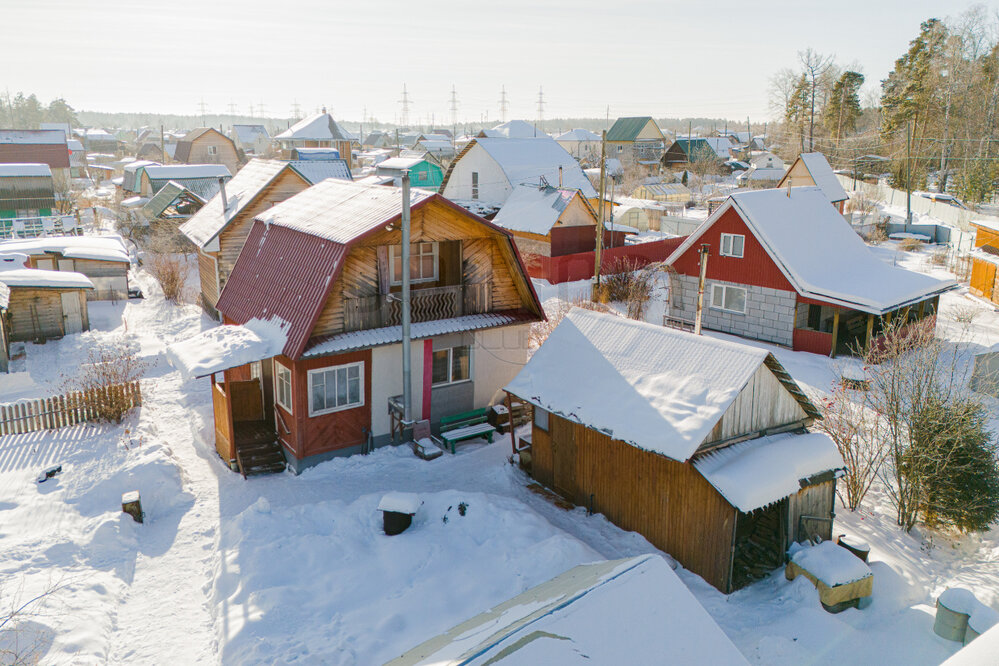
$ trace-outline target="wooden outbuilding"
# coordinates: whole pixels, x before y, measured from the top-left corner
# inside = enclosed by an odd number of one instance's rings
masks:
[[[9,341],[32,341],[59,338],[65,335],[89,330],[89,319],[87,305],[87,292],[93,289],[92,281],[81,273],[19,268],[13,269],[0,265],[0,282],[9,288],[7,315]]]
[[[297,148],[331,148],[337,150],[340,158],[346,160],[349,168],[353,168],[352,143],[358,139],[345,129],[323,108],[322,112],[303,119],[282,132],[273,137],[280,147],[280,157],[284,159],[292,159],[292,151]]]
[[[972,267],[969,286],[971,293],[979,297],[999,304],[999,292],[997,274],[997,267],[999,267],[999,222],[978,219],[969,221],[971,225],[975,230],[974,249],[971,255]]]
[[[849,198],[823,153],[814,152],[800,154],[776,184],[778,189],[785,187],[819,187],[835,208],[842,214],[844,210],[845,203]]]
[[[834,443],[825,435],[804,430],[821,415],[773,355],[762,349],[639,322],[615,315],[573,308],[505,391],[535,406],[531,441],[521,458],[528,457],[531,476],[567,499],[605,516],[620,527],[638,532],[724,593],[737,589],[781,566],[789,543],[816,536],[828,539],[831,535],[837,470],[844,466]]]
[[[624,117],[616,120],[606,134],[606,144],[607,157],[619,159],[623,164],[631,166],[636,165],[657,169],[664,152],[666,144],[665,137],[658,125],[652,117]]]
[[[121,237],[116,235],[101,236],[46,236],[29,239],[0,242],[0,256],[21,253],[27,256],[26,267],[36,269],[82,274],[92,281],[93,288],[87,292],[87,300],[123,300],[128,298],[128,274],[131,264],[130,256]]]

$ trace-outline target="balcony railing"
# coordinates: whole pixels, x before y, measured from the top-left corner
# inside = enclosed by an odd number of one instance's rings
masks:
[[[488,312],[491,306],[491,282],[418,289],[411,289],[411,319],[413,323],[453,318],[464,315]],[[345,332],[401,325],[401,296],[397,293],[344,299],[344,310]]]
[[[81,232],[73,215],[55,215],[53,216],[43,216],[8,218],[0,218],[0,239],[11,239],[32,238],[53,235],[77,235]]]

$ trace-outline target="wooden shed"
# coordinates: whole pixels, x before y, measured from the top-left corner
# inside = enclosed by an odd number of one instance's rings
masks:
[[[814,536],[831,538],[836,474],[843,464],[833,443],[826,435],[805,430],[820,414],[772,354],[765,350],[617,317],[574,308],[505,390],[535,407],[529,456],[532,477],[572,502],[598,512],[622,528],[638,532],[723,592],[735,590],[781,566],[788,543]]]
[[[10,342],[44,340],[89,330],[89,322],[86,293],[93,289],[93,283],[86,276],[79,273],[31,269],[9,269],[0,267],[0,280],[9,290],[9,300],[6,314]]]
[[[28,258],[25,265],[29,268],[82,274],[91,280],[94,288],[87,292],[87,300],[122,300],[128,298],[128,274],[130,267],[130,256],[121,237],[116,235],[101,236],[49,236],[0,242],[0,255],[23,252]]]

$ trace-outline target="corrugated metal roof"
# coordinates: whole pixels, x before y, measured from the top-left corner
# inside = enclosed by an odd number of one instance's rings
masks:
[[[306,118],[293,125],[288,129],[276,135],[275,138],[281,140],[332,140],[351,141],[354,137],[340,126],[329,113],[320,113]]]
[[[549,233],[569,204],[574,196],[580,196],[578,191],[548,187],[539,187],[535,185],[522,185],[515,188],[494,218],[493,223],[506,229],[536,234],[544,236]],[[594,214],[593,219],[594,226],[597,221]]]
[[[300,358],[331,288],[341,268],[348,249],[346,245],[321,239],[294,229],[261,222],[258,217],[252,228],[216,306],[223,315],[237,324],[244,324],[254,318],[267,319],[275,316],[289,323],[287,340],[282,353],[291,358]]]
[[[253,159],[237,172],[236,176],[226,183],[226,189],[228,208],[223,212],[221,196],[217,194],[209,197],[205,206],[180,227],[180,231],[199,247],[203,247],[219,234],[231,220],[253,200],[283,170],[289,167],[288,163],[275,160]]]
[[[158,218],[169,207],[182,195],[186,193],[204,205],[205,199],[182,184],[171,180],[151,198],[149,202],[144,205],[141,212],[146,216],[152,219]]]
[[[49,174],[35,175],[6,176],[0,171],[0,209],[6,210],[54,208],[56,206],[53,179],[47,165],[39,165]],[[37,166],[35,165],[15,165],[20,166]]]
[[[288,162],[292,168],[300,175],[313,185],[329,178],[352,181],[352,174],[346,161],[342,159],[333,159],[331,160],[301,160]]]
[[[646,117],[630,117],[618,118],[610,129],[608,130],[606,138],[609,141],[634,141],[642,130],[650,121],[655,125],[658,131],[658,126],[652,117],[644,116]]]
[[[339,243],[346,243],[371,230],[384,225],[401,215],[402,207],[401,187],[365,185],[331,178],[323,181],[262,213],[256,218],[267,224],[284,227]],[[415,207],[434,195],[413,189],[411,193],[411,206]]]
[[[511,311],[468,315],[447,319],[413,323],[411,327],[411,339],[418,339],[454,333],[471,331],[533,321],[537,319],[534,315],[517,311]],[[402,341],[402,329],[400,325],[380,328],[350,332],[322,338],[317,340],[303,353],[303,357],[313,357],[340,353],[353,350],[398,343]]]
[[[292,149],[292,157],[293,161],[300,161],[319,160],[324,161],[341,159],[340,151],[333,148],[322,148],[314,147],[310,148],[304,147],[300,147]]]

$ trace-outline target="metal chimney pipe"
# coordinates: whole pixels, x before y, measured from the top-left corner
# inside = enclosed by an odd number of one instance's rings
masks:
[[[403,375],[403,426],[404,430],[412,425],[412,395],[411,378],[412,370],[411,347],[411,333],[410,256],[411,252],[410,241],[411,226],[410,195],[410,181],[409,170],[405,169],[402,173],[402,201],[401,222],[402,236],[401,240],[402,248],[402,287],[401,291],[402,305],[402,353]]]
[[[704,292],[706,277],[707,264],[709,253],[709,244],[704,243],[700,247],[700,270],[698,286],[698,295],[697,299],[694,332],[697,335],[701,335],[703,306],[704,302]]]
[[[219,177],[218,179],[223,208],[223,212],[227,211],[228,207],[228,203],[224,177]]]

